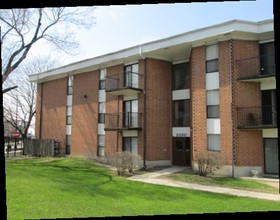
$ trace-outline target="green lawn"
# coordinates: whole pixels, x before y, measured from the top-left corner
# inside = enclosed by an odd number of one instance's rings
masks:
[[[7,160],[6,165],[7,197],[8,219],[52,218],[67,217],[108,216],[120,216],[176,214],[201,213],[262,211],[269,210],[280,210],[280,203],[270,201],[238,197],[163,186],[147,184],[128,180],[124,178],[112,175],[112,171],[103,168],[96,165],[91,161],[71,158],[53,159],[40,158],[40,159]]]
[[[198,175],[192,174],[188,174],[176,173],[178,174],[173,174],[166,176],[164,176],[174,180],[192,183],[202,184],[203,185],[216,186],[227,187],[231,188],[248,190],[260,192],[273,193],[277,194],[279,193],[278,189],[275,188],[269,185],[252,180],[247,180],[238,178],[222,177],[211,177],[213,176],[207,177],[203,177]]]

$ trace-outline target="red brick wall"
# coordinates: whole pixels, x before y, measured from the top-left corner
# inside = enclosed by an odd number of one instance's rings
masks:
[[[171,63],[164,61],[152,59],[146,59],[146,72],[147,76],[146,95],[146,112],[147,122],[146,126],[147,132],[147,160],[151,161],[154,160],[170,160],[171,134]]]
[[[203,46],[192,48],[190,64],[191,68],[191,94],[192,130],[191,139],[192,137],[192,151],[193,159],[195,159],[196,154],[200,152],[205,152],[207,149],[207,133],[206,110],[206,95],[205,88],[206,84],[205,77],[205,47]]]
[[[237,166],[259,166],[263,165],[263,151],[262,130],[244,130],[236,129],[236,144]],[[240,75],[236,66],[234,72],[236,81],[234,83],[234,105],[235,109],[238,107],[246,107],[261,106],[261,99],[260,84],[256,82],[242,82],[237,80]],[[258,42],[248,41],[234,40],[234,55],[235,59],[241,59],[246,58],[255,57],[259,56],[259,46]]]
[[[43,83],[43,103],[42,116],[41,114],[42,120],[42,139],[56,139],[60,141],[63,147],[65,146],[65,135],[66,113],[66,100],[67,82],[67,78],[63,78],[61,79],[55,80]]]
[[[91,156],[95,156],[97,153],[97,142],[98,114],[98,104],[99,82],[99,70],[91,72],[83,73],[74,76],[73,87],[72,117],[72,122],[71,145],[71,155]],[[82,94],[84,94],[87,96],[86,100],[83,99]]]
[[[223,164],[228,165],[232,165],[232,137],[233,139],[232,133],[232,129],[233,123],[232,125],[231,108],[231,87],[230,62],[231,58],[230,41],[225,41],[223,42],[219,42],[218,47],[219,45],[219,77],[220,109],[220,124],[221,132],[220,137],[221,155]]]

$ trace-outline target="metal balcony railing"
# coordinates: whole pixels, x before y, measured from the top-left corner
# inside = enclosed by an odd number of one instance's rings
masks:
[[[140,130],[142,127],[142,113],[128,112],[122,112],[118,113],[106,113],[105,116],[105,130]]]
[[[259,129],[264,128],[276,128],[277,126],[277,111],[276,106],[263,106],[259,107],[245,107],[237,108],[238,126],[238,128],[242,129],[242,128],[246,129],[250,129],[259,128]]]
[[[106,82],[105,91],[108,92],[116,91],[121,90],[131,89],[138,90],[142,90],[142,78],[143,76],[137,73],[131,72],[122,72],[122,73],[111,75],[106,77]]]
[[[273,55],[265,55],[267,56],[254,57],[243,59],[236,60],[236,65],[238,76],[239,79],[256,78],[258,78],[266,76],[275,75],[275,56]]]

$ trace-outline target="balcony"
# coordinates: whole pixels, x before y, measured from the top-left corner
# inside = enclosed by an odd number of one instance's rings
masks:
[[[244,59],[236,60],[236,66],[238,75],[238,79],[244,81],[259,82],[264,78],[274,77],[275,75],[275,56],[273,55],[265,55],[267,56],[253,57]]]
[[[105,91],[117,95],[128,95],[138,93],[142,91],[142,78],[143,76],[137,73],[131,72],[125,72],[121,73],[112,75],[106,77],[106,82]]]
[[[276,106],[263,106],[259,107],[247,107],[237,108],[238,126],[239,129],[254,129],[273,128],[277,128],[277,111]]]
[[[105,116],[105,131],[109,131],[128,130],[141,130],[142,128],[142,113],[126,112],[122,112],[118,113],[106,113]]]

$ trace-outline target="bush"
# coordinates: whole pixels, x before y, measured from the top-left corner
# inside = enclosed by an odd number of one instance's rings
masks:
[[[198,153],[196,157],[195,162],[197,163],[198,169],[197,171],[200,176],[206,176],[209,174],[213,174],[213,172],[220,168],[221,161],[220,156],[218,153],[212,152],[208,152],[206,153]]]
[[[121,152],[117,152],[116,156],[115,167],[116,165],[118,175],[119,175],[123,176],[127,170],[129,173],[133,173],[133,170],[139,167],[140,156],[134,153],[129,152],[125,151]]]

